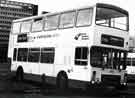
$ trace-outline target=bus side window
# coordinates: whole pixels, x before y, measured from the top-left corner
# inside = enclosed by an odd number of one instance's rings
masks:
[[[43,63],[50,63],[50,64],[54,63],[55,49],[53,48],[42,48],[41,51],[41,57],[40,62]]]
[[[18,49],[18,53],[17,60],[20,61],[25,61],[26,63],[27,59],[28,49],[26,48],[20,48]]]
[[[78,65],[83,66],[88,64],[88,48],[86,47],[77,47],[75,50],[75,65]]]
[[[65,12],[61,14],[60,19],[60,23],[59,28],[67,28],[75,26],[74,25],[75,18],[76,12],[75,11],[71,11],[69,12]]]
[[[13,61],[16,61],[17,52],[17,48],[14,48],[13,59]]]
[[[14,34],[15,33],[19,33],[20,31],[21,22],[15,22],[17,23],[13,23],[12,28],[12,33]]]
[[[22,22],[21,27],[21,33],[27,33],[31,31],[31,22],[32,24],[31,20],[27,20],[27,21]]]
[[[43,27],[43,18],[42,17],[34,19],[33,23],[32,24],[32,32],[41,31]]]
[[[29,50],[28,57],[28,61],[31,62],[39,62],[40,50],[40,48],[30,48]]]
[[[85,9],[78,10],[77,19],[76,26],[86,26],[91,25],[92,21],[92,14],[93,16],[92,12],[93,14],[93,9],[91,8],[87,9],[89,8]]]
[[[57,29],[58,25],[59,17],[59,15],[49,15],[51,16],[47,16],[46,18],[44,30],[52,30]]]

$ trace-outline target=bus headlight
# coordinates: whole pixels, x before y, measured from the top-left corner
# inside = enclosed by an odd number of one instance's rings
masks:
[[[100,79],[98,78],[97,77],[95,81],[98,83],[100,83]]]
[[[92,73],[91,82],[93,85],[96,81],[96,71],[94,71]]]

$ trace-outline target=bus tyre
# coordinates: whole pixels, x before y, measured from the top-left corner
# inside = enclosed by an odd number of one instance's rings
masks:
[[[46,85],[46,75],[44,73],[41,77],[42,81],[42,88],[45,89]]]
[[[23,78],[23,76],[24,72],[23,74],[23,69],[22,68],[18,68],[16,74],[16,80],[20,82],[23,81],[24,76]]]
[[[68,79],[66,74],[59,74],[57,78],[57,87],[61,90],[66,90],[68,87]]]

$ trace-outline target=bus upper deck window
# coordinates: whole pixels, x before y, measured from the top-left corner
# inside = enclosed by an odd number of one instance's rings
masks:
[[[128,25],[129,27],[128,22],[128,14],[120,10],[114,9],[116,8],[101,7],[97,7],[96,14],[96,24],[99,25],[109,27],[123,30],[128,31]]]
[[[60,19],[60,23],[59,28],[67,28],[75,26],[74,25],[75,17],[75,13],[76,15],[75,11],[71,11],[69,12],[65,12],[61,14]]]
[[[30,32],[31,28],[31,22],[32,24],[31,20],[27,20],[27,21],[22,22],[21,29],[21,33],[25,33]]]
[[[91,25],[92,21],[92,17],[93,13],[92,15],[93,11],[92,8],[90,9],[82,9],[78,11],[77,17],[77,21],[76,26],[84,26]]]
[[[32,24],[32,32],[41,31],[43,27],[43,18],[41,17],[42,18],[38,18],[34,19],[34,20]]]
[[[20,28],[21,24],[20,22],[15,22],[17,23],[13,23],[12,28],[12,33],[19,33],[20,32]]]
[[[59,15],[51,15],[46,17],[45,25],[44,29],[46,30],[50,30],[57,29],[59,19]]]

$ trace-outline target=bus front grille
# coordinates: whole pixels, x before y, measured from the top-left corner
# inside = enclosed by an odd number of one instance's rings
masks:
[[[118,75],[102,75],[101,78],[102,83],[109,85],[119,85],[120,83],[121,77]]]

